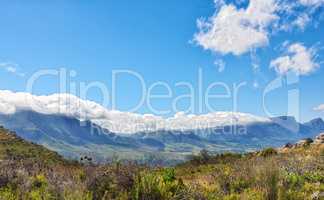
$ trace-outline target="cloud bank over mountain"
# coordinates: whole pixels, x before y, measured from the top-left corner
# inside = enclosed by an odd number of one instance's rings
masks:
[[[4,91],[0,91],[0,113],[9,115],[24,110],[29,110],[44,114],[53,115],[62,115],[76,118],[82,121],[87,120],[91,121],[113,132],[128,134],[145,131],[149,132],[159,130],[182,130],[203,129],[216,127],[235,124],[246,124],[258,122],[266,122],[271,121],[268,119],[244,113],[222,112],[218,112],[201,115],[187,115],[181,112],[177,113],[173,117],[167,118],[150,114],[140,114],[110,110],[92,101],[83,100],[73,95],[67,94],[56,94],[45,96],[38,96],[27,93],[20,92]]]

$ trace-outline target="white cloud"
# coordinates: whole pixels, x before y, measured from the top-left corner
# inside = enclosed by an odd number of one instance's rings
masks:
[[[277,3],[273,0],[250,0],[248,7],[245,9],[240,9],[231,4],[223,4],[219,10],[210,18],[207,21],[202,19],[198,20],[197,24],[200,31],[194,35],[194,40],[205,49],[211,50],[211,51],[223,54],[227,54],[231,53],[235,55],[240,55],[252,49],[259,47],[266,46],[269,41],[269,33],[267,29],[272,23],[278,19],[278,17],[275,13],[277,9]]]
[[[306,75],[314,71],[318,68],[319,68],[319,64],[315,61],[316,54],[316,50],[313,48],[308,48],[308,49],[300,43],[295,43],[287,46],[287,50],[284,55],[279,57],[274,60],[271,61],[270,66],[271,68],[275,68],[276,72],[280,74],[284,74],[288,72],[288,71],[292,71],[300,75]]]
[[[244,0],[249,3],[247,7],[242,7],[241,0],[236,1],[237,3],[226,3],[222,0],[215,0],[216,11],[213,15],[207,19],[203,18],[197,20],[197,24],[198,30],[193,39],[198,45],[202,46],[205,50],[209,50],[215,53],[226,54],[240,55],[252,50],[269,45],[268,44],[271,36],[282,31],[293,31],[297,29],[303,30],[310,24],[316,24],[320,19],[313,16],[320,6],[324,6],[324,0],[300,0],[296,1],[286,0]]]
[[[0,64],[0,70],[1,68],[3,69],[10,73],[14,74],[18,76],[23,77],[25,76],[25,74],[18,71],[19,66],[17,64],[10,62],[3,62],[1,63]]]
[[[314,108],[315,112],[316,111],[324,112],[324,104],[322,104]]]
[[[150,114],[141,115],[134,113],[124,112],[109,110],[102,106],[92,101],[84,100],[69,94],[55,94],[47,96],[38,96],[21,92],[17,93],[9,91],[4,91],[0,90],[0,113],[5,114],[13,114],[22,110],[31,110],[39,113],[48,114],[58,114],[76,118],[80,120],[89,120],[115,133],[123,133],[128,134],[143,131],[154,131],[162,129],[169,130],[184,130],[214,128],[222,125],[239,124],[244,124],[258,122],[267,122],[270,120],[260,117],[254,116],[250,114],[229,112],[218,112],[201,115],[187,115],[182,112],[177,113],[174,117],[166,118]]]

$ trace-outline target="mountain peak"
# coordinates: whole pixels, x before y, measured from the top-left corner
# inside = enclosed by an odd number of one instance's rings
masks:
[[[324,122],[322,118],[316,118],[311,120],[308,122],[315,123],[323,123],[324,125]]]
[[[299,124],[294,116],[278,116],[280,117],[275,117],[271,118],[272,121],[277,124],[295,133],[299,132],[300,128],[300,124]]]
[[[314,127],[318,128],[316,129],[324,130],[324,122],[322,118],[317,118],[310,120],[311,121],[305,123],[304,125]]]

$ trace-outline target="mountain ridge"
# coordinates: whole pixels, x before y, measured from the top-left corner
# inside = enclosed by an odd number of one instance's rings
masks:
[[[177,162],[186,159],[187,156],[203,149],[207,149],[215,153],[231,151],[236,152],[244,152],[253,151],[270,146],[281,146],[288,142],[292,143],[307,137],[312,137],[319,133],[324,131],[324,124],[323,120],[317,120],[304,123],[297,123],[299,127],[299,131],[295,132],[282,125],[283,122],[279,123],[272,121],[253,123],[246,125],[239,125],[216,127],[207,129],[185,130],[163,130],[148,132],[140,132],[132,134],[121,134],[112,132],[90,121],[81,121],[75,118],[62,115],[43,114],[37,112],[24,110],[11,114],[0,114],[0,124],[13,131],[23,138],[43,145],[50,149],[58,152],[66,157],[78,158],[84,155],[90,155],[98,160],[103,161],[112,157],[117,154],[124,159],[128,159],[143,160],[154,157],[158,159],[167,161],[170,160]],[[317,126],[313,127],[315,121]]]

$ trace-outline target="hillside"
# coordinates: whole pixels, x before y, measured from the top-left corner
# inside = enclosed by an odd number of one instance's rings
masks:
[[[61,156],[57,153],[49,150],[42,146],[26,141],[19,137],[14,133],[7,130],[0,126],[0,160],[14,160],[35,162],[39,162],[51,165],[52,164],[62,164],[68,162]]]
[[[202,151],[197,155],[193,155],[189,161],[174,167],[150,167],[131,162],[122,162],[116,157],[110,164],[100,165],[91,164],[91,158],[83,158],[81,163],[64,160],[61,156],[41,146],[23,140],[11,132],[1,128],[0,133],[0,200],[46,200],[55,199],[78,200],[109,200],[113,199],[120,200],[148,200],[191,199],[195,200],[242,199],[294,199],[298,200],[311,199],[322,199],[324,190],[324,135],[318,137],[315,141],[305,140],[293,145],[289,144],[282,148],[275,149],[269,148],[256,152],[243,154],[227,153],[211,155],[206,151]]]
[[[317,139],[314,143],[310,140],[302,140],[296,144],[288,144],[281,148],[276,149],[272,148],[268,148],[261,151],[245,154],[237,154],[227,153],[215,156],[210,156],[203,151],[200,156],[196,156],[190,161],[176,167],[176,176],[181,177],[185,185],[191,185],[206,199],[282,199],[296,199],[300,200],[313,199],[324,199],[324,135],[322,135],[321,140]]]

